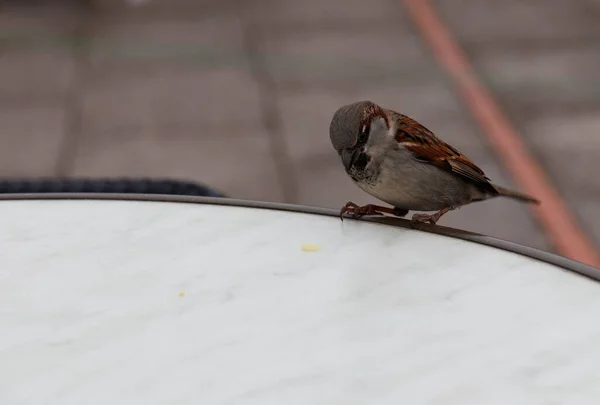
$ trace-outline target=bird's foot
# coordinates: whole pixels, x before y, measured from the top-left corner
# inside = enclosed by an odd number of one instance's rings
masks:
[[[371,204],[363,206],[359,206],[356,204],[348,201],[340,211],[340,219],[343,220],[344,214],[348,214],[352,218],[359,218],[365,215],[383,215],[377,208],[384,208],[382,207],[378,207]]]
[[[440,218],[442,216],[449,211],[450,211],[450,208],[445,208],[436,213],[432,214],[415,213],[412,217],[412,222],[413,224],[420,223],[429,223],[435,225]]]
[[[344,214],[349,214],[353,218],[359,218],[365,215],[384,215],[385,213],[396,216],[400,217],[404,217],[409,211],[396,208],[391,208],[370,204],[363,206],[359,206],[356,204],[348,201],[340,211],[340,219],[343,220]]]

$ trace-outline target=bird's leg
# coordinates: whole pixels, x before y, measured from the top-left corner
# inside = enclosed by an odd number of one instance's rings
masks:
[[[429,214],[417,213],[413,215],[412,220],[413,223],[426,223],[428,222],[435,225],[436,223],[440,218],[442,216],[446,213],[450,211],[452,208],[445,208],[433,214]]]
[[[381,213],[376,212],[376,209],[374,205],[370,205],[360,206],[352,202],[347,202],[342,208],[340,212],[340,219],[343,220],[344,214],[349,214],[353,218],[359,218],[365,215],[375,215]]]
[[[382,215],[385,213],[392,215],[401,217],[405,216],[409,211],[397,208],[391,208],[370,204],[363,206],[359,206],[356,204],[348,201],[340,211],[340,217],[343,221],[343,216],[347,213],[353,218],[359,218],[365,215]]]

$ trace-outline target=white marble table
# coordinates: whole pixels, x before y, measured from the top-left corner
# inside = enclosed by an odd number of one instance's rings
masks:
[[[109,404],[258,404],[262,405],[403,404],[513,404],[597,404],[600,399],[600,283],[547,263],[493,247],[401,227],[294,212],[230,206],[160,202],[80,200],[20,201],[0,201],[0,404],[104,405]]]

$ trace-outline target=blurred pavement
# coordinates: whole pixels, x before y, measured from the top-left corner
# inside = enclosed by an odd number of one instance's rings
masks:
[[[122,0],[98,0],[98,9],[86,8],[82,1],[0,1],[0,176],[157,176],[201,181],[234,197],[340,208],[349,199],[357,203],[375,202],[348,179],[328,139],[328,123],[337,106],[366,98],[415,118],[476,162],[496,184],[515,186],[455,91],[455,87],[419,35],[399,0],[151,0],[137,7],[125,7]],[[596,171],[600,171],[600,0],[538,0],[518,1],[436,0],[435,5],[469,55],[483,81],[488,85],[585,229],[600,248],[600,179]],[[446,215],[439,224],[475,231],[547,250],[553,249],[526,206],[504,198],[468,206]]]

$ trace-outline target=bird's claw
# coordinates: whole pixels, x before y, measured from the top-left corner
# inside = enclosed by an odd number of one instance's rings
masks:
[[[434,215],[416,213],[412,216],[412,220],[410,221],[414,224],[421,223],[429,223],[433,225],[435,225],[437,221],[437,220],[434,216]]]
[[[411,223],[414,225],[418,223],[429,223],[435,225],[439,221],[440,217],[445,214],[453,208],[444,208],[438,212],[431,214],[415,213],[412,217]]]
[[[351,218],[355,218],[356,219],[361,217],[365,215],[383,215],[383,213],[378,211],[375,206],[370,204],[363,206],[358,206],[356,203],[349,202],[344,205],[340,211],[340,218],[343,222],[344,214],[349,214]]]

